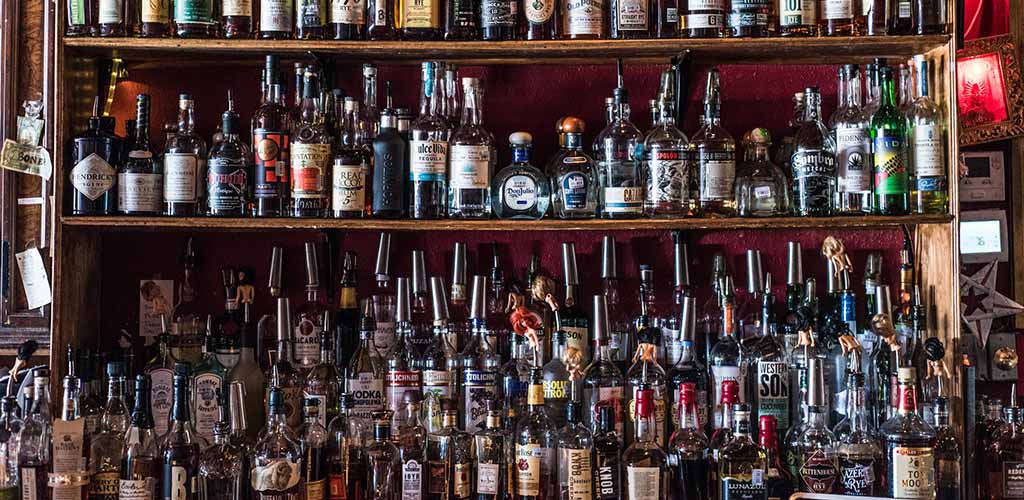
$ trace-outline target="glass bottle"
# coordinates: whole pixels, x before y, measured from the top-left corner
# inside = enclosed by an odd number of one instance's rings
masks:
[[[132,498],[143,499],[154,499],[157,492],[159,459],[158,437],[154,431],[154,425],[149,396],[151,388],[150,375],[142,374],[135,378],[135,407],[132,413],[130,426],[124,437],[124,447],[121,454],[121,474],[119,484],[120,498],[127,500]]]
[[[896,414],[881,427],[880,432],[885,445],[887,468],[886,484],[888,489],[887,495],[896,498],[927,499],[934,498],[936,493],[935,463],[936,459],[936,433],[933,427],[919,417],[915,391],[916,373],[915,368],[899,367],[897,377],[899,388],[899,403]],[[1012,446],[1015,440],[1009,438],[1006,442]]]
[[[96,36],[98,33],[98,3],[91,0],[67,0],[66,7],[67,10],[65,15],[66,19],[65,34],[66,37],[79,37]]]
[[[489,218],[491,210],[490,189],[491,175],[496,159],[493,135],[483,127],[482,110],[483,89],[478,78],[462,78],[464,101],[461,124],[452,134],[450,141],[450,149],[451,161],[448,184],[448,218]]]
[[[892,68],[884,65],[879,70],[881,82],[881,105],[872,118],[870,131],[874,158],[875,213],[881,215],[902,215],[909,212],[909,191],[907,139],[907,120],[896,107],[896,102]]]
[[[337,40],[363,40],[366,36],[367,0],[350,1],[340,0],[329,0],[328,5],[328,28],[325,38],[331,38]]]
[[[557,459],[559,488],[558,495],[559,500],[575,500],[583,498],[591,498],[594,491],[591,456],[591,451],[593,444],[592,434],[587,425],[581,422],[581,414],[584,410],[584,406],[578,401],[570,401],[567,407],[567,424],[559,430],[557,435],[558,455]]]
[[[157,435],[161,436],[167,432],[172,403],[172,396],[174,368],[176,362],[167,345],[168,337],[163,333],[158,339],[157,355],[146,364],[145,371],[151,378],[151,390],[148,396],[153,414],[155,425],[154,429]]]
[[[551,360],[544,365],[543,372],[544,406],[553,428],[558,429],[565,425],[566,407],[571,398],[570,375],[563,360],[567,349],[565,332],[559,328],[554,334]]]
[[[435,62],[423,62],[422,67],[422,93],[420,99],[420,115],[411,125],[411,132],[409,170],[410,174],[409,215],[415,219],[436,219],[445,217],[448,193],[445,177],[449,152],[449,127],[441,113],[442,93],[442,74],[438,69],[439,64]]]
[[[253,24],[253,19],[252,2],[243,0],[222,0],[220,4],[220,21],[224,38],[233,39],[245,39],[252,38]]]
[[[260,6],[260,13],[259,38],[264,39],[288,39],[292,38],[292,34],[294,22],[294,15],[293,2],[288,0],[259,0]]]
[[[194,130],[195,117],[194,112],[194,101],[189,94],[180,94],[179,101],[178,131],[169,143],[163,157],[164,178],[163,193],[165,215],[178,216],[191,216],[197,213],[202,202],[201,188],[206,178],[206,143]]]
[[[833,201],[835,196],[836,146],[834,139],[821,121],[820,105],[821,97],[816,88],[810,87],[804,91],[805,107],[804,123],[796,133],[794,149],[791,159],[793,199],[793,214],[800,216],[830,216],[833,212]]]
[[[754,352],[750,353],[748,375],[755,383],[753,394],[754,413],[759,417],[770,416],[774,418],[776,429],[783,434],[790,426],[790,399],[792,390],[789,371],[789,358],[784,342],[778,335],[773,323],[763,322]],[[773,305],[770,276],[768,274],[762,303],[767,315],[771,316]]]
[[[814,0],[779,0],[779,35],[784,36],[818,36],[818,2]]]
[[[722,422],[726,422],[725,426],[714,422],[710,426],[713,430],[709,444],[711,459],[710,465],[711,469],[710,474],[712,478],[710,484],[714,493],[711,498],[719,498],[720,492],[716,489],[720,486],[718,465],[720,461],[720,451],[733,439],[734,429],[730,423],[734,423],[734,406],[739,400],[739,384],[734,380],[726,380],[720,385],[721,398],[716,402],[721,408]]]
[[[312,399],[316,401],[318,422],[320,426],[325,428],[338,413],[338,395],[340,391],[339,383],[340,378],[334,359],[335,350],[333,344],[334,329],[329,312],[323,312],[323,326],[320,335],[320,354],[319,363],[307,372],[305,379],[305,386],[303,394],[304,401]]]
[[[101,130],[101,119],[98,108],[88,120],[88,129],[74,138],[69,147],[69,157],[65,165],[71,166],[67,174],[67,182],[72,186],[67,191],[70,198],[69,203],[72,215],[113,215],[118,208],[116,184],[117,178],[117,171],[121,166],[124,143],[116,136]]]
[[[726,20],[728,28],[727,36],[736,37],[753,37],[757,38],[769,36],[770,30],[774,32],[774,24],[778,21],[771,16],[775,11],[770,0],[736,0],[731,2],[729,14]]]
[[[516,40],[518,36],[517,22],[518,2],[513,0],[482,0],[479,9],[479,21],[481,38],[486,41]]]
[[[763,128],[756,128],[746,133],[743,139],[744,155],[743,161],[737,166],[736,187],[736,203],[738,215],[744,217],[767,217],[782,216],[789,213],[789,190],[787,178],[780,168],[771,161],[769,152],[772,143],[769,130]]]
[[[234,102],[229,89],[228,96],[228,108],[222,115],[222,130],[223,138],[212,147],[209,154],[206,184],[206,216],[244,216],[250,213],[251,196],[250,187],[253,170],[249,147],[240,140],[239,116],[234,110]]]
[[[578,118],[570,116],[559,119],[556,128],[559,137],[560,149],[548,163],[547,171],[551,184],[551,202],[554,216],[561,219],[583,219],[595,217],[597,204],[597,170],[593,159],[583,151],[582,141],[586,123]]]
[[[40,500],[46,498],[49,493],[48,480],[51,457],[51,442],[53,430],[53,423],[51,414],[49,385],[50,369],[43,367],[36,367],[31,370],[33,392],[34,398],[32,402],[31,411],[24,419],[18,438],[19,443],[18,456],[18,476],[21,483],[21,495],[24,500]]]
[[[562,247],[565,298],[561,307],[556,314],[561,325],[560,329],[565,335],[566,350],[576,349],[585,361],[590,359],[590,353],[588,353],[590,330],[589,317],[579,299],[579,293],[581,288],[579,274],[576,262],[576,251],[574,242],[563,242]]]
[[[428,330],[432,332],[430,342],[422,356],[413,365],[422,372],[422,404],[425,426],[428,432],[438,432],[442,425],[441,399],[453,397],[459,364],[458,353],[449,341],[449,326],[448,308],[443,281],[440,277],[434,276],[430,278],[433,319],[433,326]]]
[[[428,0],[421,2],[413,2],[405,0],[394,1],[397,19],[395,26],[400,29],[402,40],[435,40],[441,37],[441,15],[443,7],[439,0]]]
[[[681,412],[687,411],[685,406],[679,398],[682,394],[683,387],[687,384],[692,384],[695,392],[692,402],[695,406],[696,416],[696,428],[701,430],[705,429],[708,422],[708,371],[695,349],[694,339],[696,327],[696,298],[687,294],[682,300],[681,338],[680,355],[677,362],[671,367],[668,373],[670,395],[673,399],[671,409],[674,423],[678,423],[683,416]]]
[[[854,11],[858,4],[852,0],[826,0],[821,3],[820,8],[821,9],[818,30],[821,35],[826,36],[849,36],[859,34],[857,28],[855,21],[859,13]]]
[[[615,118],[596,137],[593,144],[594,157],[598,164],[598,176],[600,184],[599,214],[601,218],[611,219],[636,218],[642,214],[644,190],[643,175],[641,168],[642,157],[638,159],[637,154],[642,147],[643,138],[641,133],[629,119],[628,91],[623,87],[621,60],[619,66],[619,83],[614,92],[616,109]]]
[[[304,422],[297,432],[302,459],[302,479],[304,483],[305,500],[326,500],[328,491],[328,464],[327,445],[328,435],[327,430],[321,422],[326,409],[323,404],[323,399],[315,397],[306,397],[303,401],[303,414]]]
[[[356,498],[364,492],[365,479],[364,428],[361,420],[353,417],[352,412],[355,402],[351,393],[345,392],[340,395],[340,408],[339,415],[329,423],[327,448],[328,472],[328,499],[339,500],[349,498]]]
[[[217,19],[214,15],[214,2],[210,0],[173,0],[173,28],[176,36],[182,38],[210,38],[215,37],[218,29]]]
[[[377,218],[404,218],[407,212],[406,197],[407,179],[405,175],[407,159],[407,143],[398,130],[398,117],[391,105],[391,84],[387,81],[387,105],[380,117],[380,129],[378,135],[372,139],[373,167],[372,196],[372,217]]]
[[[141,3],[139,17],[139,29],[138,33],[139,37],[154,38],[164,37],[168,36],[170,21],[170,11],[171,5],[169,0],[157,0],[157,1]],[[84,15],[84,11],[78,15]]]
[[[611,26],[610,33],[612,39],[628,39],[649,38],[652,20],[654,16],[651,11],[653,2],[649,0],[610,0],[610,22]]]
[[[827,412],[825,403],[824,378],[824,370],[820,359],[808,359],[808,384],[804,417],[799,436],[796,441],[788,443],[797,458],[797,476],[800,491],[819,494],[832,493],[839,478],[839,471],[835,447],[836,443],[835,437],[826,425]]]
[[[538,0],[523,3],[525,21],[521,21],[520,39],[531,40],[554,40],[559,38],[560,34],[559,30],[560,26],[559,19],[562,13],[556,0]]]
[[[944,214],[948,212],[948,202],[946,148],[946,133],[942,111],[932,98],[928,81],[931,64],[922,56],[916,56],[918,87],[919,96],[913,103],[908,114],[910,146],[912,154],[913,173],[912,192],[914,205],[913,212],[919,214]]]
[[[738,403],[733,405],[736,416],[733,437],[720,451],[717,467],[719,498],[726,500],[734,497],[743,498],[764,498],[766,493],[766,485],[763,478],[769,466],[766,451],[752,441],[751,435],[750,408],[748,404]]]
[[[481,4],[464,0],[447,0],[444,7],[445,19],[444,40],[476,40],[480,38]]]
[[[626,448],[622,455],[625,473],[624,481],[625,499],[630,500],[652,500],[661,498],[669,492],[670,474],[668,457],[659,442],[659,434],[662,427],[654,417],[657,411],[655,391],[645,384],[636,387],[636,397],[632,408],[634,414],[635,430],[633,443]]]
[[[458,429],[458,409],[455,400],[442,400],[443,415],[443,429],[437,433],[432,433],[427,436],[428,486],[426,499],[439,500],[444,499],[457,500],[470,498],[472,487],[471,481],[472,453],[472,435]]]
[[[108,382],[108,398],[102,414],[99,431],[93,437],[90,444],[89,465],[91,472],[89,491],[89,498],[100,500],[112,500],[117,498],[119,482],[121,475],[121,456],[127,425],[128,409],[124,402],[121,390],[124,384],[123,364],[119,362],[112,362],[107,364]]]
[[[911,23],[914,28],[914,33],[918,35],[937,34],[945,33],[947,29],[947,6],[944,2],[932,0],[913,0],[910,2],[911,12]]]
[[[608,311],[607,318],[608,325],[605,331],[608,343],[609,357],[622,374],[627,371],[632,360],[634,339],[632,339],[633,329],[631,323],[625,315],[621,304],[620,281],[617,264],[615,237],[606,235],[602,240],[602,259],[601,267],[602,293],[605,297]],[[621,413],[619,413],[619,422],[622,422]]]
[[[370,40],[393,40],[399,37],[399,32],[396,28],[397,21],[399,14],[396,10],[396,3],[392,0],[367,0],[366,12],[367,26],[367,38]]]
[[[155,152],[149,141],[150,103],[150,95],[140,94],[136,96],[136,131],[135,136],[127,148],[126,160],[118,171],[118,211],[126,215],[155,215],[163,210],[163,164],[154,159]]]
[[[661,73],[661,82],[658,97],[658,119],[655,125],[646,135],[643,141],[646,187],[644,195],[643,214],[648,217],[669,218],[684,216],[692,213],[689,189],[691,170],[688,151],[688,139],[675,125],[675,75],[670,69]]]
[[[246,498],[247,490],[238,491],[239,484],[234,480],[242,474],[243,460],[242,455],[245,451],[229,442],[230,428],[230,422],[221,419],[215,424],[213,432],[213,443],[198,456],[198,490],[195,494],[196,498],[203,500],[223,499],[228,500],[239,500]]]
[[[402,498],[408,500],[422,500],[425,496],[427,479],[426,472],[427,465],[426,458],[426,449],[427,431],[420,422],[422,396],[419,392],[407,391],[403,396],[403,416],[397,420],[401,421],[399,434],[397,441],[401,466],[401,486]]]
[[[678,388],[678,407],[675,411],[678,416],[678,429],[671,435],[668,448],[669,462],[674,472],[672,478],[674,486],[675,498],[679,500],[698,500],[708,498],[707,484],[710,478],[708,474],[708,455],[709,443],[700,424],[698,409],[701,402],[696,384],[692,382],[684,382]]]
[[[837,494],[860,496],[878,496],[882,494],[882,477],[884,465],[883,451],[876,436],[876,429],[871,425],[863,374],[854,371],[848,378],[848,383],[852,389],[848,401],[847,417],[834,428],[838,440],[836,448],[839,468],[839,479],[836,484],[835,490]]]
[[[359,104],[353,97],[345,97],[344,102],[344,124],[341,136],[333,156],[331,200],[332,215],[336,218],[361,218],[369,215],[372,207],[372,196],[367,191],[367,180],[371,175],[372,154],[364,143],[362,132],[359,127]]]
[[[492,211],[498,219],[536,220],[544,217],[547,212],[550,199],[548,180],[544,174],[530,163],[530,150],[533,140],[528,132],[514,132],[508,137],[512,152],[512,162],[497,173],[491,182],[491,197]]]
[[[478,317],[471,312],[472,336],[461,354],[463,419],[463,428],[470,432],[475,432],[484,428],[486,413],[485,402],[497,396],[497,375],[502,363],[496,349],[496,345],[487,338],[489,332],[483,319]],[[478,311],[483,309],[482,304],[486,278],[482,276],[474,276],[473,302],[477,304],[472,308]]]
[[[180,362],[175,365],[173,381],[174,393],[170,427],[165,435],[160,438],[161,476],[160,482],[164,498],[191,498],[198,493],[196,486],[200,451],[206,447],[206,441],[195,432],[190,419],[190,365]]]
[[[255,447],[251,475],[251,485],[257,500],[298,500],[304,498],[305,488],[301,472],[302,452],[297,435],[290,429],[285,411],[285,392],[274,386],[268,393],[268,414],[267,425]]]
[[[323,38],[326,30],[327,19],[326,4],[323,0],[294,0],[295,10],[295,24],[294,35],[296,39],[309,40]]]
[[[594,353],[592,362],[585,369],[583,379],[583,394],[585,405],[583,420],[594,434],[598,432],[599,418],[602,408],[609,407],[612,411],[612,427],[621,437],[623,404],[624,381],[622,372],[612,359],[609,339],[611,331],[609,317],[608,298],[606,294],[593,295],[593,321]]]
[[[393,443],[391,433],[391,423],[388,412],[375,412],[373,416],[373,439],[366,445],[366,500],[393,500],[400,497],[401,483],[397,478],[402,472],[402,466],[398,448]]]
[[[319,341],[321,332],[324,331],[325,307],[321,299],[319,282],[320,276],[316,242],[306,242],[304,247],[306,266],[306,299],[296,312],[291,326],[292,332],[291,336],[293,361],[297,369],[301,371],[304,375],[315,366],[320,363],[321,346]]]
[[[267,98],[256,111],[252,119],[252,147],[254,155],[253,214],[258,217],[272,217],[284,215],[289,191],[288,182],[290,171],[288,164],[290,157],[290,116],[284,105],[284,90],[277,77],[277,56],[268,55],[266,61],[266,69],[269,93]]]
[[[744,364],[743,354],[735,333],[736,321],[734,317],[735,299],[732,291],[731,278],[727,278],[723,287],[722,314],[722,335],[712,349],[708,362],[710,368],[711,378],[710,382],[715,391],[712,397],[712,402],[722,402],[724,387],[723,382],[730,381],[735,381],[740,389],[735,402],[743,402],[746,398],[744,391],[746,384],[742,368]],[[731,422],[724,419],[723,404],[715,407],[713,415],[714,428],[731,428]]]
[[[616,431],[616,409],[611,406],[602,406],[598,412],[596,430],[593,436],[593,459],[592,466],[595,488],[595,499],[602,500],[622,499],[623,484],[622,469],[622,438]]]
[[[398,299],[396,317],[396,331],[397,341],[394,347],[385,359],[384,387],[385,391],[386,408],[391,411],[393,422],[392,427],[396,428],[396,437],[401,437],[397,419],[404,415],[403,397],[406,391],[421,392],[421,372],[414,369],[413,365],[415,353],[410,343],[413,332],[411,320],[410,289],[409,279],[401,276],[397,281],[397,293]]]
[[[597,2],[582,2],[566,0],[559,6],[562,10],[562,37],[566,39],[602,39],[608,37],[608,19],[607,3],[603,1]]]
[[[18,451],[20,446],[19,439],[23,423],[18,414],[20,410],[16,396],[7,396],[0,399],[0,432],[3,439],[0,443],[0,466],[2,470],[0,477],[0,495],[6,498],[13,498],[18,497],[20,492],[19,483]],[[91,481],[99,480],[101,484],[97,487],[90,487],[100,493],[95,495],[90,492],[90,498],[101,500],[116,499],[117,485],[117,472],[111,478],[108,468],[118,468],[119,448],[103,458],[111,457],[114,461],[113,465],[108,464],[99,471],[94,471]]]
[[[774,416],[766,415],[759,418],[758,438],[760,447],[764,450],[766,455],[765,486],[767,500],[787,500],[793,492],[795,482],[786,467],[781,464],[779,456],[779,442],[776,422]]]
[[[638,403],[639,392],[642,387],[652,392],[653,396],[651,403],[654,407],[652,414],[655,424],[653,440],[659,446],[666,442],[668,435],[668,423],[666,403],[667,395],[667,377],[657,358],[657,347],[660,343],[660,334],[652,321],[647,300],[641,300],[641,315],[636,321],[636,334],[639,356],[627,372],[626,377],[630,392],[628,400],[625,404],[627,410],[625,432],[627,436],[635,436],[637,424],[635,408]]]
[[[376,351],[373,344],[374,335],[376,330],[376,324],[372,299],[368,298],[363,300],[362,315],[360,322],[360,345],[352,356],[345,372],[345,392],[351,395],[353,400],[352,410],[348,418],[368,433],[372,428],[370,414],[375,411],[383,410],[385,404],[383,368],[378,357],[373,355]]]
[[[262,369],[255,359],[256,339],[254,330],[251,326],[250,315],[250,304],[243,304],[243,322],[244,328],[241,335],[241,350],[239,362],[227,373],[227,381],[231,383],[238,382],[242,384],[246,395],[261,395],[265,393],[266,380]],[[245,411],[249,423],[248,438],[256,438],[256,432],[263,426],[265,418],[261,397],[246,397],[245,402]]]
[[[679,36],[680,22],[679,0],[657,0],[652,7],[655,11],[652,16],[652,20],[653,26],[651,36],[658,38],[676,38]]]
[[[880,427],[894,414],[894,407],[892,403],[898,396],[892,392],[898,389],[898,385],[893,383],[896,375],[897,353],[893,351],[887,343],[879,341],[875,345],[868,373],[868,385],[873,388],[872,395],[873,423],[874,427]],[[892,318],[892,310],[889,285],[880,285],[876,287],[875,314],[885,314]]]
[[[269,379],[267,385],[267,393],[265,397],[269,398],[269,390],[276,388],[282,392],[285,415],[289,426],[296,430],[302,421],[301,408],[301,397],[303,386],[302,379],[298,371],[292,364],[292,343],[290,336],[292,325],[290,306],[290,300],[284,297],[278,298],[277,305],[278,338],[277,345],[277,355],[269,371]]]
[[[514,434],[515,452],[514,456],[517,464],[516,490],[514,498],[520,500],[537,500],[555,498],[556,494],[554,484],[558,471],[556,464],[557,437],[555,428],[546,410],[545,392],[541,370],[536,368],[531,371],[531,379],[527,394],[527,412],[517,423]]]
[[[831,119],[836,140],[836,158],[837,178],[835,211],[844,215],[865,215],[871,213],[872,201],[872,181],[871,177],[873,169],[869,129],[870,119],[861,103],[861,88],[859,72],[856,65],[848,64],[839,68],[839,106]]]
[[[85,486],[68,486],[74,483],[75,476],[87,476],[88,472],[80,469],[87,468],[87,460],[91,437],[81,414],[79,405],[80,401],[81,380],[74,375],[73,368],[64,379],[64,393],[61,419],[53,421],[53,438],[49,444],[52,460],[50,473],[53,480],[67,482],[57,482],[58,486],[53,486],[50,491],[51,495],[72,499],[84,499],[88,496]]]
[[[724,35],[724,25],[727,20],[731,20],[732,16],[726,17],[725,12],[725,2],[718,0],[704,1],[688,0],[683,21],[686,29],[684,35],[690,38],[718,38]],[[733,2],[732,8],[735,9],[738,2]]]
[[[292,124],[290,140],[290,171],[292,208],[291,217],[323,217],[327,214],[329,201],[325,179],[330,179],[329,165],[331,161],[331,138],[324,125],[317,101],[320,95],[320,88],[316,68],[307,67],[303,76],[303,87],[302,98],[297,122]]]
[[[720,113],[721,96],[719,82],[719,73],[716,67],[708,72],[704,104],[704,120],[700,129],[691,138],[690,145],[692,157],[697,164],[699,191],[699,209],[703,215],[716,216],[731,216],[735,214],[735,177],[736,173],[735,154],[735,142],[727,130],[721,126]]]
[[[508,460],[505,453],[511,444],[511,436],[502,426],[502,416],[504,412],[501,400],[487,400],[487,411],[486,428],[473,436],[473,448],[474,466],[476,473],[476,480],[475,484],[476,500],[500,500],[512,495],[508,492],[509,476]]]
[[[935,418],[936,440],[935,448],[936,462],[936,498],[955,500],[960,500],[961,496],[962,476],[961,471],[963,467],[964,457],[960,443],[955,430],[950,426],[949,415],[949,400],[944,397],[940,397],[935,400]]]
[[[208,330],[200,360],[192,369],[191,389],[194,395],[191,411],[195,432],[205,440],[212,439],[214,426],[221,418],[223,396],[226,394],[226,386],[224,382],[226,370],[215,354],[215,338],[212,331]],[[212,323],[212,319],[208,319],[208,324]]]

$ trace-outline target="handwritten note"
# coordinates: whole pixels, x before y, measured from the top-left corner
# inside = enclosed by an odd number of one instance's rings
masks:
[[[38,249],[33,247],[15,255],[20,272],[25,295],[26,295],[29,309],[35,309],[50,304],[52,300],[52,294],[44,262]]]

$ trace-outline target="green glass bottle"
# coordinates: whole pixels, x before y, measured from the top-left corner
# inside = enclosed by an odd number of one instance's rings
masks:
[[[896,106],[892,68],[883,65],[880,69],[881,85],[881,105],[872,118],[871,127],[871,135],[874,157],[875,199],[875,213],[879,215],[903,215],[908,213],[909,203],[909,185],[907,139],[907,124],[906,119]]]

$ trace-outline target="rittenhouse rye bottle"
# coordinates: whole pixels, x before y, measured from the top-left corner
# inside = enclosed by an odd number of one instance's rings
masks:
[[[326,182],[330,178],[329,167],[331,160],[331,138],[325,126],[317,101],[320,95],[320,87],[315,67],[307,67],[303,79],[303,90],[298,123],[292,123],[290,151],[291,187],[292,209],[290,214],[294,217],[324,217],[330,208]]]

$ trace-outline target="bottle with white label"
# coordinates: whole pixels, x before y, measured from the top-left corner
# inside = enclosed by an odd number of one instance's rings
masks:
[[[150,142],[149,134],[150,128],[150,95],[140,94],[136,98],[136,126],[135,135],[128,146],[125,161],[117,173],[118,211],[126,215],[152,215],[160,213],[163,208],[163,170],[161,162],[156,161],[154,149]]]
[[[947,214],[949,202],[948,191],[948,173],[946,157],[946,132],[941,109],[932,98],[928,80],[931,64],[922,56],[916,56],[918,87],[918,97],[911,106],[908,115],[908,120],[911,128],[910,134],[913,175],[911,182],[911,197],[914,214]]]
[[[437,219],[445,216],[448,196],[447,181],[447,170],[449,155],[449,140],[450,130],[442,112],[443,92],[442,73],[437,62],[423,62],[422,67],[422,79],[420,101],[420,115],[411,125],[411,139],[409,143],[409,216],[415,219]]]
[[[375,350],[373,340],[376,324],[373,313],[374,311],[372,299],[364,299],[362,315],[360,321],[360,344],[352,356],[346,369],[345,392],[351,395],[352,401],[352,409],[349,413],[349,419],[354,422],[354,426],[369,432],[370,412],[382,410],[384,406],[384,392],[383,371],[377,357],[372,354]]]
[[[169,141],[163,156],[164,180],[163,187],[164,215],[184,217],[198,215],[205,192],[207,148],[206,143],[199,134],[195,132],[195,121],[194,100],[190,94],[180,94],[178,102],[179,111],[177,132]]]
[[[293,361],[298,369],[305,374],[320,362],[320,335],[324,327],[323,323],[325,307],[321,298],[319,283],[319,266],[317,254],[317,244],[312,242],[306,242],[305,247],[306,271],[306,301],[299,306],[294,316],[292,325]]]
[[[591,449],[593,445],[593,436],[587,425],[583,423],[581,417],[586,408],[581,402],[571,400],[567,407],[567,423],[558,433],[558,453],[559,499],[582,500],[591,499],[594,492]]]
[[[870,117],[862,105],[860,72],[857,65],[849,64],[839,68],[839,104],[830,121],[836,141],[836,170],[837,178],[835,211],[840,214],[849,215],[865,215],[871,213],[872,203],[872,187],[873,155],[871,154]]]
[[[400,436],[401,429],[398,425],[405,417],[403,397],[407,391],[419,393],[421,389],[421,373],[412,366],[415,353],[408,341],[413,334],[411,319],[410,295],[410,283],[408,278],[400,277],[397,281],[398,300],[396,318],[396,344],[387,357],[385,363],[385,390],[387,407],[392,413],[392,426],[395,430],[395,434]]]
[[[491,185],[491,195],[492,211],[498,219],[518,219],[531,220],[543,218],[547,212],[550,201],[550,192],[546,175],[530,163],[530,150],[532,146],[532,136],[526,132],[514,132],[508,137],[512,153],[512,163],[503,168],[494,178]]]
[[[726,129],[721,126],[720,110],[721,98],[718,69],[714,67],[708,74],[704,102],[704,121],[702,126],[691,138],[690,147],[692,158],[696,163],[698,183],[698,201],[699,209],[704,215],[715,216],[733,216],[736,211],[735,188],[736,167],[735,154],[735,141]]]
[[[735,300],[731,278],[727,277],[723,286],[722,311],[722,334],[718,341],[711,350],[709,361],[711,372],[711,386],[715,391],[712,400],[716,405],[713,415],[714,429],[731,427],[732,422],[722,420],[723,412],[719,403],[721,399],[721,389],[723,381],[736,381],[740,387],[738,403],[746,400],[744,378],[742,370],[743,363],[740,345],[735,335],[736,321],[734,317]]]
[[[593,159],[583,151],[583,136],[586,123],[581,119],[570,116],[561,118],[556,125],[561,148],[548,163],[547,170],[551,177],[551,199],[553,215],[561,219],[587,219],[596,217],[598,180],[596,165]]]
[[[656,421],[655,392],[648,386],[642,385],[637,388],[635,404],[630,405],[636,422],[633,443],[623,452],[622,461],[625,469],[624,486],[626,500],[655,500],[670,497],[669,488],[670,472],[667,454],[657,440],[658,429],[660,425]]]
[[[473,461],[472,450],[473,438],[471,434],[460,430],[458,424],[458,406],[456,400],[444,399],[442,403],[443,419],[443,429],[439,432],[429,434],[426,439],[427,453],[427,499],[440,499],[461,500],[470,498],[472,487],[471,481]],[[492,397],[487,401],[495,401]]]
[[[402,406],[397,443],[401,466],[401,500],[424,500],[426,489],[426,449],[427,431],[421,423],[420,418],[422,395],[417,391],[406,391],[402,398]]]
[[[200,453],[207,445],[206,440],[197,435],[190,418],[190,400],[189,395],[190,368],[189,363],[175,363],[173,379],[173,405],[170,429],[161,439],[160,454],[161,470],[160,481],[163,498],[194,498],[199,495],[197,489],[198,473],[198,461]]]
[[[315,67],[305,67],[302,83],[301,104],[292,123],[289,166],[290,170],[292,217],[322,217],[328,214],[330,207],[329,188],[327,184],[331,178],[329,169],[332,162],[331,147],[332,139],[326,128],[318,103],[320,96],[320,83]]]
[[[488,400],[487,405],[486,428],[473,436],[474,441],[476,478],[475,492],[477,500],[501,500],[507,498],[507,492],[510,482],[508,475],[510,471],[506,451],[510,438],[509,432],[503,429],[502,423],[504,411],[500,400]]]
[[[611,219],[636,218],[642,215],[644,192],[642,165],[643,136],[634,124],[629,120],[630,112],[628,101],[628,91],[624,88],[621,59],[618,66],[618,85],[614,91],[614,105],[616,110],[613,120],[598,134],[593,144],[593,157],[597,161],[600,190],[599,213],[601,218]]]
[[[362,218],[368,216],[373,202],[366,181],[371,178],[371,167],[373,156],[366,144],[366,133],[360,128],[359,117],[360,110],[358,101],[351,97],[346,97],[344,101],[345,118],[339,145],[335,150],[331,175],[331,207],[333,218]]]
[[[288,39],[292,38],[294,22],[294,15],[293,0],[259,0],[259,38],[264,39]]]
[[[644,207],[644,216],[657,218],[680,217],[692,214],[693,208],[690,196],[690,179],[692,171],[687,138],[675,125],[675,104],[676,86],[674,73],[669,69],[661,73],[661,84],[656,107],[657,111],[657,119],[654,126],[646,135],[644,139],[645,186]]]
[[[450,163],[448,185],[448,217],[453,218],[489,218],[491,213],[490,184],[496,159],[493,135],[483,127],[482,108],[483,91],[479,78],[462,78],[464,101],[460,126],[453,132],[450,142]]]
[[[86,499],[87,488],[82,486],[65,486],[60,484],[75,484],[79,481],[88,482],[87,459],[91,436],[89,435],[79,408],[81,380],[74,375],[73,363],[69,360],[69,375],[64,378],[64,398],[61,418],[53,422],[53,437],[51,445],[52,467],[50,472],[51,484],[62,485],[52,487],[53,498],[62,498],[71,500]]]
[[[31,412],[25,419],[22,428],[18,453],[18,472],[21,483],[21,498],[25,500],[41,500],[49,496],[48,478],[51,456],[52,422],[49,387],[50,369],[43,367],[36,367],[30,372],[33,379],[32,390],[33,398]],[[144,401],[144,396],[136,401]]]
[[[933,427],[917,414],[916,386],[916,370],[912,368],[900,367],[898,371],[899,403],[896,414],[881,427],[880,432],[883,437],[886,454],[888,491],[885,496],[904,499],[930,499],[935,497],[935,447],[936,433]]]
[[[555,488],[557,435],[555,429],[547,415],[542,374],[540,369],[535,368],[531,372],[531,379],[527,394],[527,409],[525,414],[516,425],[514,436],[514,457],[516,464],[515,498],[519,500],[537,500],[555,497]]]
[[[285,393],[277,387],[270,389],[268,396],[268,416],[267,425],[253,451],[252,464],[250,475],[250,484],[257,500],[299,500],[305,498],[305,483],[302,473],[303,456],[298,437],[288,424],[285,412]]]
[[[212,440],[214,427],[220,419],[226,389],[225,380],[226,370],[215,354],[215,338],[212,330],[208,328],[201,359],[193,369],[192,388],[194,396],[193,407],[193,415],[196,432],[206,440]],[[213,322],[208,318],[208,324]]]
[[[145,373],[150,376],[151,382],[149,396],[150,405],[154,422],[154,429],[157,435],[161,436],[167,432],[172,401],[173,370],[176,360],[171,353],[168,345],[169,335],[161,334],[158,338],[158,344],[157,355],[146,364]],[[165,323],[164,317],[160,322]]]

